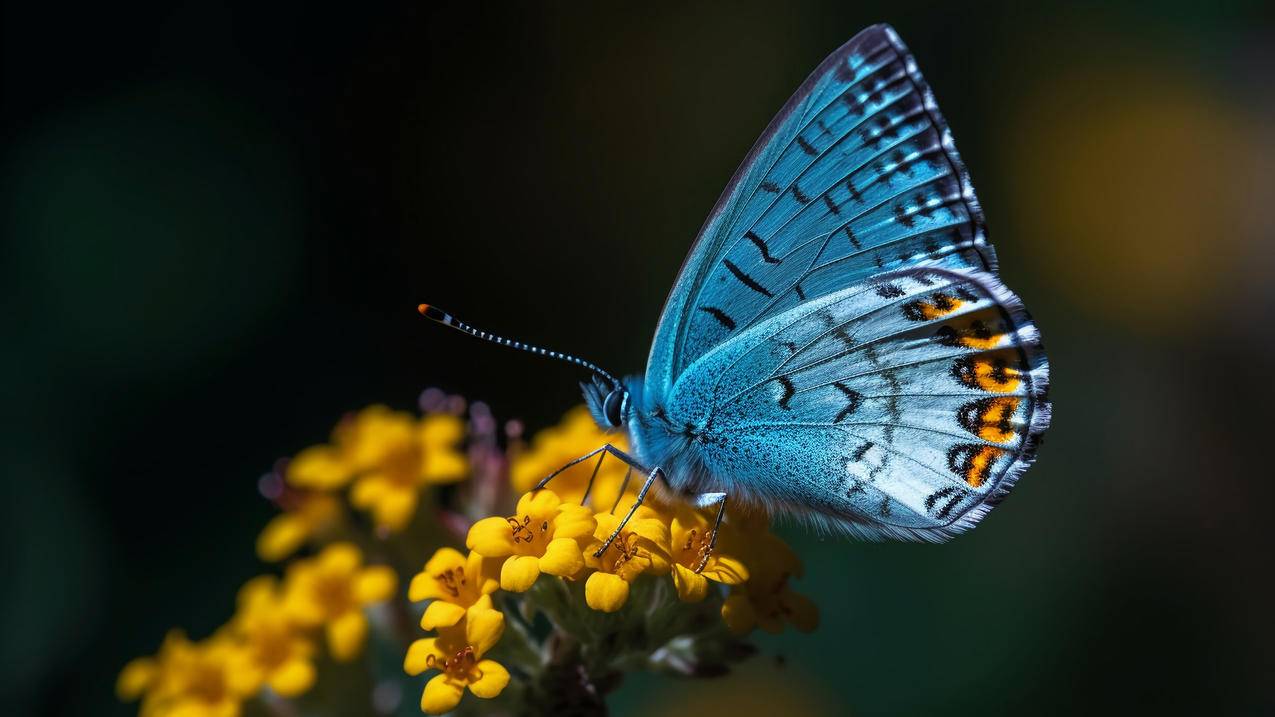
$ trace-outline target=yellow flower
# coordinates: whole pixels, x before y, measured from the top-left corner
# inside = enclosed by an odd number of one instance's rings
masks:
[[[605,612],[615,612],[623,606],[629,596],[629,584],[645,571],[660,574],[668,572],[669,526],[658,517],[645,517],[656,514],[643,506],[620,533],[599,559],[594,554],[620,523],[621,517],[610,513],[599,513],[596,517],[595,540],[587,547],[586,558],[587,565],[596,570],[588,577],[585,588],[586,602],[591,608]]]
[[[333,431],[331,443],[302,450],[289,464],[286,473],[287,482],[295,487],[328,492],[340,488],[356,478],[349,501],[357,507],[371,511],[378,527],[388,531],[401,530],[414,516],[421,488],[428,485],[455,482],[467,475],[467,460],[455,445],[463,438],[464,424],[458,417],[448,414],[430,414],[418,420],[410,414],[375,405],[342,420]],[[298,536],[306,526],[285,519],[281,524],[268,526],[269,536],[263,535],[263,550],[273,555],[304,540]]]
[[[324,491],[334,490],[344,487],[357,470],[350,457],[349,445],[353,420],[345,417],[332,431],[332,444],[312,446],[301,451],[288,462],[285,474],[286,481],[291,485],[299,488]]]
[[[245,679],[266,684],[276,693],[285,697],[295,697],[309,690],[314,683],[316,671],[312,661],[315,646],[311,639],[300,631],[286,609],[276,579],[272,576],[262,576],[246,583],[238,595],[238,612],[232,622],[232,628],[239,637],[244,648],[236,665],[237,670]]]
[[[121,674],[117,690],[130,699],[145,691],[140,713],[157,717],[237,717],[241,712],[242,702],[256,690],[260,684],[235,670],[242,648],[224,631],[198,643],[192,643],[179,632],[170,633],[156,658],[144,658],[131,662]]]
[[[429,669],[439,670],[441,674],[434,676],[424,688],[420,704],[422,711],[431,714],[441,714],[452,710],[459,702],[466,687],[477,697],[486,699],[497,697],[511,679],[508,671],[496,661],[482,658],[499,639],[504,629],[504,614],[490,608],[474,607],[468,610],[464,619],[453,626],[440,628],[438,637],[418,639],[411,644],[405,657],[404,668],[409,675],[416,676]]]
[[[572,577],[584,567],[583,546],[594,530],[595,522],[591,509],[575,504],[565,503],[551,490],[544,489],[525,494],[518,502],[515,515],[507,517],[491,517],[480,520],[471,527],[466,543],[471,551],[487,558],[504,558],[500,572],[500,587],[512,592],[524,592],[531,587],[542,572],[562,577]]]
[[[258,537],[256,549],[260,558],[268,562],[275,562],[288,557],[308,541],[321,534],[339,522],[342,512],[340,503],[333,495],[317,492],[307,492],[300,496],[295,506],[269,521]]]
[[[349,661],[361,652],[368,627],[367,619],[362,610],[364,606],[389,599],[396,587],[397,579],[391,568],[384,566],[362,566],[362,556],[354,544],[336,543],[327,546],[316,558],[294,562],[287,572],[284,603],[289,614],[302,624],[308,626],[324,625],[330,652],[339,661]]]
[[[455,549],[445,547],[437,550],[425,565],[424,570],[413,578],[409,587],[409,599],[414,602],[429,599],[433,600],[421,618],[421,627],[427,630],[454,625],[463,618],[467,609],[477,604],[491,608],[490,596],[499,586],[498,571],[502,561],[486,558],[472,551],[467,558]]]
[[[130,702],[143,697],[143,706],[142,713],[148,713],[167,683],[165,679],[166,667],[172,664],[174,655],[190,643],[182,631],[170,629],[156,655],[137,658],[129,662],[117,677],[116,692],[120,700]]]
[[[526,492],[544,478],[573,460],[585,455],[609,442],[624,451],[628,447],[623,433],[606,433],[599,428],[585,406],[578,406],[567,413],[558,425],[539,432],[533,438],[529,449],[517,453],[511,458],[510,471],[511,483],[516,491]],[[628,467],[615,457],[607,455],[598,473],[590,501],[601,509],[608,509],[615,501]],[[574,466],[555,477],[549,486],[566,502],[579,503],[598,459],[597,455]],[[627,491],[634,496],[643,476],[634,476]]]
[[[467,461],[455,446],[463,438],[464,424],[458,417],[447,414],[431,414],[417,421],[411,415],[375,406],[360,412],[351,429],[350,460],[360,473],[350,495],[351,504],[371,512],[378,527],[388,531],[397,531],[405,527],[415,513],[421,489],[428,485],[456,482],[466,477]]]
[[[118,676],[116,684],[116,694],[121,701],[130,702],[138,699],[147,692],[150,687],[155,684],[160,673],[159,661],[153,657],[139,657],[127,663]]]
[[[353,474],[351,467],[336,448],[325,444],[304,449],[289,461],[286,471],[286,479],[288,483],[297,487],[318,490],[332,490],[343,487]]]
[[[817,628],[819,617],[817,608],[810,599],[793,591],[788,584],[789,577],[802,575],[802,567],[799,559],[783,541],[768,531],[750,535],[749,555],[750,577],[746,583],[732,587],[732,592],[723,603],[721,614],[729,629],[737,635],[747,634],[756,626],[771,634],[781,632],[785,622],[790,623],[800,631],[809,632]]]
[[[672,520],[670,545],[673,568],[673,579],[680,599],[686,602],[699,602],[707,593],[709,580],[735,586],[749,579],[749,572],[739,557],[743,546],[732,525],[722,523],[714,549],[709,553],[709,544],[712,537],[712,526],[705,514],[688,506],[679,506]],[[705,552],[708,557],[701,572],[697,574],[695,570],[704,559]]]

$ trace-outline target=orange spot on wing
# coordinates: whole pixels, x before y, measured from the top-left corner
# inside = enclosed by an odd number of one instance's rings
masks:
[[[983,446],[977,453],[973,455],[964,477],[967,484],[976,488],[981,486],[986,480],[995,462],[1004,452],[1000,449],[989,446]]]
[[[903,307],[903,312],[906,318],[913,321],[927,321],[943,317],[954,312],[966,303],[963,299],[944,293],[940,292],[933,295],[928,299],[922,299],[910,302]]]
[[[963,337],[961,343],[964,347],[983,350],[995,348],[1000,342],[1005,334],[993,334],[985,337],[971,334]]]
[[[953,366],[952,372],[958,381],[970,388],[977,389],[992,393],[1010,393],[1016,391],[1021,384],[1021,371],[1010,366],[1008,361],[1002,356],[981,356],[958,359]]]
[[[1011,421],[1021,401],[1016,398],[996,399],[988,409],[982,414],[981,418],[983,425],[979,433],[979,437],[991,442],[1002,443],[1008,443],[1014,440],[1015,433],[1012,426]]]
[[[1005,335],[1002,329],[989,326],[984,320],[976,318],[967,322],[946,324],[940,327],[936,335],[937,340],[945,345],[969,348],[979,350],[989,350],[997,347],[1002,341]]]
[[[1006,450],[992,446],[972,444],[956,445],[948,453],[948,463],[951,470],[972,488],[978,488],[986,482],[997,460],[1005,454]]]
[[[1018,426],[1012,421],[1022,399],[1014,397],[980,399],[966,403],[957,410],[956,417],[959,424],[972,434],[986,441],[997,443],[1011,443],[1015,438]]]

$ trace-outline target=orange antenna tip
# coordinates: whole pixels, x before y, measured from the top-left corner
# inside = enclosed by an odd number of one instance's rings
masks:
[[[425,315],[430,307],[427,303],[422,303],[418,305],[417,310],[421,315]]]

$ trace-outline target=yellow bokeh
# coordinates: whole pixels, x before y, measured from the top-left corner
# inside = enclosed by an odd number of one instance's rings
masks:
[[[1229,288],[1229,278],[1259,238],[1253,206],[1261,145],[1268,144],[1257,121],[1198,74],[1165,58],[1149,58],[1071,67],[1061,75],[1048,71],[1013,120],[1003,170],[1011,188],[1010,231],[1017,234],[1018,254],[1037,263],[1035,272],[1084,312],[1124,327],[1153,332],[1173,331],[1216,310],[1211,302]],[[993,222],[994,240],[1005,224]]]

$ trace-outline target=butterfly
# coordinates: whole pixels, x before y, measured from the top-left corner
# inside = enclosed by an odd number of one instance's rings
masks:
[[[865,29],[823,61],[781,109],[735,173],[700,231],[665,303],[652,343],[645,376],[620,380],[584,359],[492,336],[431,305],[420,305],[425,316],[485,339],[576,363],[594,374],[583,387],[586,402],[601,427],[628,432],[630,453],[607,444],[569,464],[612,455],[647,475],[626,523],[658,479],[700,507],[716,506],[719,526],[728,499],[795,517],[820,530],[862,538],[941,542],[971,528],[1007,494],[1032,461],[1050,418],[1048,365],[1038,330],[1019,298],[1003,285],[978,201],[936,101],[909,51],[892,28],[883,24]]]

